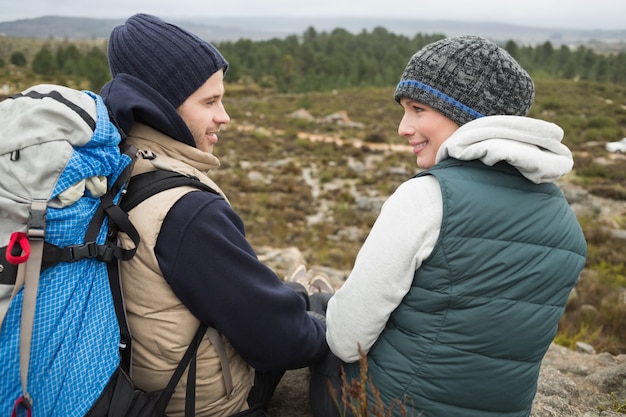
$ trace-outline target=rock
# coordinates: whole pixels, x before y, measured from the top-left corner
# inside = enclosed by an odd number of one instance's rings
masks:
[[[301,108],[296,110],[289,115],[289,117],[298,119],[302,119],[310,121],[314,121],[316,119],[305,109]]]
[[[533,406],[532,417],[587,417],[598,416],[607,417],[621,414],[611,414],[615,397],[621,406],[626,409],[626,355],[613,356],[607,353],[591,354],[576,352],[559,345],[552,344],[544,358],[542,364],[537,393]]]
[[[596,354],[595,350],[592,345],[582,342],[578,341],[577,343],[576,341],[576,351],[583,353],[592,354]]]
[[[301,251],[297,247],[279,248],[279,249],[268,247],[260,247],[256,249],[257,255],[261,261],[273,270],[279,277],[284,278],[290,270],[299,264],[306,264],[306,261]]]

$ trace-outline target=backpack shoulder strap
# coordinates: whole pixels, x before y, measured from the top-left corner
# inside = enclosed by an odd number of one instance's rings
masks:
[[[173,171],[157,170],[136,175],[132,177],[121,202],[120,206],[124,211],[128,212],[133,208],[143,201],[152,196],[166,190],[182,186],[193,186],[200,190],[218,194],[218,192],[206,184],[200,181],[197,177],[189,176]]]
[[[149,197],[171,188],[186,185],[193,185],[199,188],[206,185],[196,179],[175,172],[167,171],[153,171],[129,177],[133,166],[129,166],[124,174],[123,186],[126,186],[118,205],[110,205],[106,212],[113,224],[108,243],[117,250],[121,249],[116,244],[116,236],[119,231],[126,232],[134,243],[134,249],[125,250],[133,255],[126,257],[114,256],[121,260],[128,260],[134,256],[140,238],[138,232],[128,218],[128,212]],[[109,281],[113,302],[120,331],[120,352],[122,368],[130,375],[132,360],[131,356],[132,352],[131,346],[132,342],[131,332],[126,319],[125,306],[121,284],[121,277],[118,262],[107,262]],[[137,154],[137,150],[133,145],[124,151],[132,159]],[[92,234],[88,230],[87,235]]]
[[[198,330],[179,365],[170,380],[159,401],[159,406],[164,410],[183,372],[188,366],[190,367],[187,384],[185,415],[189,415],[189,409],[193,414],[195,399],[195,354],[202,337],[206,334],[218,353],[223,372],[225,387],[229,397],[234,391],[230,369],[226,353],[220,336],[217,330],[204,324],[200,324]],[[219,194],[218,192],[195,177],[182,174],[175,171],[157,170],[136,175],[131,178],[125,193],[120,203],[120,207],[127,213],[143,201],[152,196],[166,190],[182,186],[191,186],[203,191]],[[114,293],[121,294],[121,289],[118,281],[115,285]],[[124,361],[130,366],[130,362],[127,357]],[[115,301],[117,305],[121,301]]]

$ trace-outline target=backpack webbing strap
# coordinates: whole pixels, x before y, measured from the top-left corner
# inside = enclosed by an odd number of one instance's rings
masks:
[[[22,388],[22,396],[15,402],[29,411],[33,407],[33,402],[28,390],[28,374],[30,359],[30,352],[39,280],[45,233],[45,215],[47,207],[47,201],[36,200],[31,203],[27,232],[30,254],[25,262],[19,264],[17,271],[16,284],[14,288],[12,298],[23,286],[23,294],[22,315],[20,325],[20,376]]]
[[[195,387],[196,381],[195,377],[196,373],[196,354],[201,341],[208,328],[206,324],[201,323],[198,328],[191,342],[164,390],[160,396],[155,406],[155,411],[159,411],[164,412],[185,369],[189,366],[190,368],[188,373],[186,394],[185,417],[193,417],[195,414]]]
[[[232,374],[231,374],[227,356],[222,342],[221,337],[215,328],[209,327],[206,332],[207,336],[216,350],[221,364],[226,390],[227,398],[230,398],[234,392],[234,388],[232,380]]]
[[[115,258],[107,263],[107,272],[112,297],[120,334],[120,342],[119,346],[121,367],[131,376],[132,349],[131,348],[132,338],[125,311],[125,305],[121,285],[118,260],[128,260],[134,256],[140,240],[139,233],[129,220],[128,213],[119,207],[119,201],[117,206],[113,205],[113,199],[119,192],[127,187],[130,179],[138,151],[134,145],[125,144],[121,146],[122,153],[130,158],[131,162],[123,171],[107,193],[106,201],[100,205],[101,210],[97,212],[97,216],[102,216],[106,213],[109,217],[110,222],[107,243],[117,247],[117,231],[123,231],[133,240],[134,248],[125,252],[126,256],[121,256],[120,251]],[[92,221],[86,233],[86,238],[95,238],[98,232]],[[121,201],[126,194],[122,194]]]
[[[107,269],[109,279],[109,283],[120,334],[120,339],[119,346],[121,366],[128,375],[131,375],[132,351],[131,347],[132,339],[130,329],[128,325],[125,309],[125,305],[122,292],[118,262],[108,262]]]
[[[123,154],[128,155],[133,162],[126,167],[107,191],[105,194],[100,197],[100,205],[91,222],[85,234],[85,245],[74,246],[74,251],[84,248],[81,246],[95,245],[97,249],[96,254],[97,258],[106,262],[111,262],[115,260],[129,260],[134,256],[140,240],[139,234],[134,226],[130,221],[126,210],[122,209],[119,204],[114,204],[114,199],[120,192],[128,186],[137,152],[137,148],[131,145],[125,145],[122,149]],[[110,224],[109,228],[110,232],[105,245],[96,245],[95,241],[97,237],[105,216],[108,217]],[[133,243],[134,247],[130,249],[125,249],[117,245],[116,236],[119,231],[126,233]],[[91,256],[91,252],[82,250],[85,256]],[[120,204],[123,199],[123,195],[120,200]]]

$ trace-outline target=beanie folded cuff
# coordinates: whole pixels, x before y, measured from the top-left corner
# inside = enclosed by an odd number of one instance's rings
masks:
[[[405,87],[411,87],[420,89],[428,93],[433,95],[449,104],[450,104],[468,114],[473,118],[480,118],[485,116],[485,115],[460,102],[438,90],[428,85],[416,80],[401,80],[396,87],[396,100],[399,101],[401,95],[397,94]]]

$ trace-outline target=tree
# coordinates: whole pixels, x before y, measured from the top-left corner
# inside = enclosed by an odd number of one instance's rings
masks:
[[[67,46],[67,48],[60,48],[57,50],[56,59],[58,69],[64,74],[69,75],[77,76],[82,75],[81,62],[83,58],[82,55],[76,46],[72,44]]]
[[[554,49],[552,45],[549,41],[547,41],[535,49],[535,65],[548,73],[553,73],[552,69],[554,60]]]
[[[626,53],[622,53],[617,54],[614,58],[614,67],[611,81],[615,83],[619,83],[623,84],[626,83]]]
[[[311,26],[307,28],[307,29],[304,33],[302,39],[303,37],[303,43],[313,43],[315,42],[318,35],[314,27]]]
[[[31,65],[32,70],[37,74],[48,76],[52,76],[56,73],[57,69],[56,61],[49,47],[46,45],[36,54]]]
[[[588,80],[592,80],[594,76],[593,69],[595,68],[598,57],[591,49],[586,48],[583,46],[579,46],[576,51],[575,54],[577,61],[577,65],[579,74],[581,79]]]
[[[97,91],[110,79],[110,76],[107,58],[106,54],[101,49],[94,47],[86,54],[84,61],[84,66],[86,73],[85,75],[88,80],[92,90]]]
[[[507,41],[504,48],[514,59],[518,60],[519,58],[519,50],[518,45],[512,40],[508,40],[510,41]]]
[[[594,70],[594,81],[606,82],[610,79],[610,64],[606,58],[601,56],[596,62]]]
[[[277,38],[265,41],[240,40],[234,43],[228,42],[216,45],[231,62],[229,81],[247,80],[276,88],[280,91],[303,92],[369,86],[393,86],[397,82],[399,74],[413,54],[428,44],[444,38],[443,34],[417,34],[411,38],[392,33],[383,27],[376,27],[370,32],[364,29],[356,35],[339,27],[329,32],[319,32],[310,26],[301,36],[292,35],[283,39]],[[609,54],[604,57],[605,62],[600,62],[601,55],[583,46],[575,50],[563,44],[556,50],[550,41],[534,46],[517,44],[510,39],[503,46],[534,78],[544,76],[571,79],[583,79],[596,80],[598,76],[609,82],[626,83],[625,54]]]
[[[555,76],[562,77],[568,79],[573,79],[576,75],[576,69],[573,57],[572,51],[566,45],[562,45],[558,51],[556,55],[556,63],[558,70]]]
[[[25,56],[22,52],[16,51],[11,54],[10,59],[10,63],[14,65],[19,67],[23,67],[27,65],[27,60]]]

